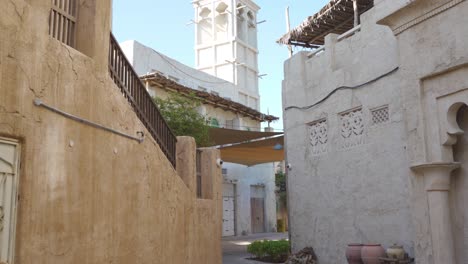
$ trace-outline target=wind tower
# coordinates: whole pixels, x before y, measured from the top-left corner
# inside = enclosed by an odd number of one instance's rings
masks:
[[[240,91],[239,96],[239,102],[251,100],[253,95],[258,101],[258,74],[257,23],[257,13],[260,7],[250,0],[196,0],[192,2],[195,10],[195,20],[193,21],[196,25],[195,35],[196,67],[197,69],[236,84]]]

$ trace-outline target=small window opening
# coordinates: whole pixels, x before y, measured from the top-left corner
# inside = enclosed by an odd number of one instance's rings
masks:
[[[74,48],[76,47],[76,34],[77,12],[76,0],[52,0],[52,4],[49,19],[49,35],[67,45]]]
[[[248,20],[248,24],[249,28],[254,28],[256,27],[255,18],[252,12],[250,10],[247,14]]]
[[[252,12],[250,11],[247,12],[247,18],[248,16],[249,20],[252,20],[250,21],[254,20],[254,16]]]
[[[238,4],[237,7],[237,12],[236,12],[238,19],[244,20],[244,15],[243,17],[244,11],[245,6],[244,6],[240,4]]]
[[[210,15],[211,11],[209,8],[205,7],[206,8],[203,8],[199,14],[202,18],[206,18]]]
[[[216,11],[219,13],[223,13],[226,12],[226,11],[228,7],[228,5],[226,3],[222,2],[216,7]]]

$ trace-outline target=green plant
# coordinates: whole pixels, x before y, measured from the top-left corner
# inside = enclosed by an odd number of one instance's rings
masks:
[[[274,241],[270,240],[261,240],[259,241],[255,241],[247,247],[247,251],[251,254],[258,258],[270,257],[272,260],[278,261],[287,257],[289,253],[289,241],[285,240]]]
[[[279,191],[286,191],[286,176],[284,172],[280,171],[275,174],[275,184],[279,189]]]
[[[280,171],[279,172],[275,174],[275,184],[278,188],[279,201],[278,201],[283,207],[287,207],[287,203],[286,186],[286,175],[284,172]]]
[[[264,241],[260,240],[259,241],[255,241],[251,243],[251,244],[247,246],[247,251],[251,254],[258,258],[261,258],[265,256],[265,246]]]
[[[282,240],[278,241],[270,241],[274,243],[269,243],[267,244],[266,253],[274,259],[272,260],[278,260],[282,258],[283,257],[287,257],[287,256],[289,252],[289,242],[285,240]]]
[[[181,95],[174,93],[170,93],[166,100],[155,96],[153,99],[171,129],[176,136],[189,136],[194,137],[198,147],[205,147],[210,145],[209,136],[209,126],[205,123],[205,119],[197,110],[201,103],[199,99],[193,94]]]

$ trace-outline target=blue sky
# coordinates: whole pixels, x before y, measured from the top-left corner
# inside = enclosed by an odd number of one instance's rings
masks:
[[[194,67],[195,58],[194,47],[194,25],[185,26],[194,16],[191,0],[175,0],[171,1],[155,0],[113,0],[113,32],[119,42],[132,39],[136,40],[189,66]],[[261,100],[261,111],[280,117],[282,116],[281,97],[281,85],[283,78],[283,63],[288,57],[287,47],[278,45],[275,41],[286,32],[285,9],[289,5],[291,25],[292,29],[298,25],[307,17],[316,12],[328,2],[328,0],[254,0],[261,8],[258,14],[257,21],[267,20],[267,22],[258,25],[259,74],[269,74],[260,79],[259,85]],[[271,124],[276,130],[283,127],[282,120]]]

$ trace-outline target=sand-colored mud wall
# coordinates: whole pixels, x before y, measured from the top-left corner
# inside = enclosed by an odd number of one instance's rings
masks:
[[[79,35],[88,37],[77,40],[77,50],[65,45],[49,36],[49,23],[50,1],[13,1],[1,1],[0,32],[0,136],[19,139],[21,148],[15,263],[55,264],[74,263],[220,263],[221,200],[219,194],[208,200],[198,200],[166,158],[109,76],[107,60],[110,26],[111,1],[79,1],[83,20],[77,24]],[[74,115],[134,136],[141,130],[147,136],[142,143],[74,121],[32,104],[35,98],[41,99],[44,103]],[[214,179],[214,193],[219,193],[221,176],[214,159],[209,166],[213,166]],[[217,151],[208,150],[213,157],[219,155]]]

